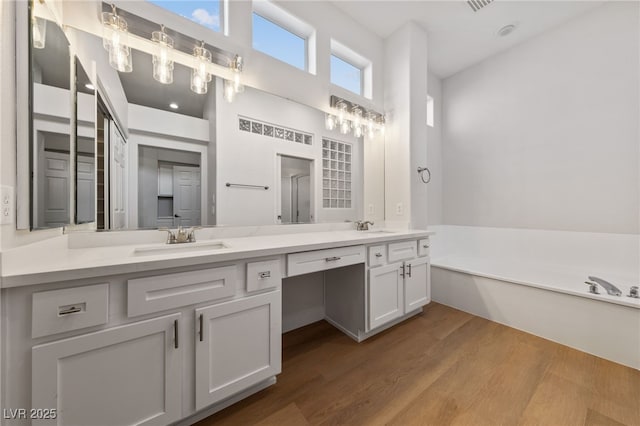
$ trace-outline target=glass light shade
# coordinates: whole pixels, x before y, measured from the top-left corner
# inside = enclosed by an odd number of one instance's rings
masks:
[[[366,125],[367,129],[367,133],[370,138],[373,138],[375,135],[375,126],[374,117],[372,113],[368,113],[367,116]]]
[[[208,82],[202,78],[202,73],[197,70],[193,68],[191,76],[191,82],[190,87],[193,92],[197,94],[206,94],[208,90]]]
[[[112,47],[109,50],[109,64],[115,69],[120,72],[132,72],[132,59],[130,49],[128,46],[120,46],[116,48]]]
[[[112,12],[102,12],[103,36],[103,47],[107,50],[114,48],[116,49],[120,46],[128,46],[128,26],[126,20],[115,13],[115,6]]]
[[[350,132],[351,128],[351,124],[349,120],[345,120],[340,123],[340,133],[344,135],[348,134]]]
[[[334,130],[336,127],[336,117],[332,114],[327,113],[325,117],[325,128],[328,130]]]
[[[207,70],[208,66],[211,62],[212,58],[211,52],[204,47],[204,41],[201,46],[194,47],[194,66],[192,70],[191,83],[191,90],[198,94],[207,94],[207,87],[212,78],[211,74]]]
[[[46,40],[46,32],[47,22],[45,19],[36,17],[34,16],[32,19],[32,39],[33,47],[37,49],[44,49]]]
[[[157,44],[156,52],[153,56],[153,78],[163,84],[171,84],[173,81],[173,74],[174,64],[172,60],[170,60],[170,50],[173,49],[174,43],[173,39],[164,32],[164,27],[162,27],[162,31],[156,31],[152,33],[152,41]]]
[[[347,112],[347,105],[343,102],[341,101],[336,104],[336,107],[338,111],[338,123],[342,125],[346,120]]]
[[[113,6],[112,12],[102,12],[103,46],[109,53],[109,64],[115,69],[121,72],[132,72],[132,60],[130,48],[128,45],[128,28],[126,20],[116,14],[115,6]]]
[[[354,126],[353,131],[354,131],[354,135],[357,139],[358,138],[362,137],[363,133],[363,129],[361,125],[357,126]]]
[[[228,80],[224,80],[224,85],[223,92],[224,98],[227,102],[232,103],[235,98],[236,91],[234,86],[235,86],[233,82]]]

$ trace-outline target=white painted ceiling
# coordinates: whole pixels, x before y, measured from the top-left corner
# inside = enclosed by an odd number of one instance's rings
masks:
[[[464,0],[423,0],[403,1],[381,0],[376,1],[348,0],[333,0],[334,4],[366,28],[382,38],[386,38],[409,21],[414,21],[423,27],[428,33],[428,59],[429,69],[439,77],[446,78],[476,63],[563,23],[604,3],[604,1],[575,0],[571,1],[551,0],[497,0],[475,13]],[[497,37],[498,30],[507,24],[517,24],[516,31],[505,37]]]

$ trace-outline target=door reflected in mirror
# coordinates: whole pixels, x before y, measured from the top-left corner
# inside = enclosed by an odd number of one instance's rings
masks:
[[[34,229],[58,227],[71,223],[71,163],[73,159],[70,152],[71,140],[71,86],[69,44],[63,30],[53,21],[49,20],[43,15],[47,10],[33,6],[31,23],[32,27],[32,41],[30,46],[31,64],[31,94],[32,98],[31,125],[32,144],[31,149],[32,188],[31,223]]]
[[[281,223],[285,224],[290,223],[312,223],[311,204],[311,181],[312,161],[310,160],[287,156],[279,155],[281,175],[280,183],[281,205]]]
[[[201,226],[201,158],[200,153],[147,146],[139,146],[138,161],[138,186],[139,214],[138,223],[140,228],[180,227]]]
[[[75,89],[76,97],[75,101],[76,109],[75,115],[76,119],[76,224],[92,223],[96,221],[96,130],[96,106],[95,89],[80,61],[76,57],[76,80]]]

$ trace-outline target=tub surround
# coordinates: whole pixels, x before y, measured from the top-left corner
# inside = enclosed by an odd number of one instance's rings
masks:
[[[474,314],[640,370],[640,300],[628,297],[630,287],[640,283],[639,235],[633,234],[610,234],[455,226],[433,226],[432,276],[433,300]],[[621,289],[622,297],[610,296],[601,288],[601,294],[591,294],[584,282],[589,275],[595,275],[611,282]]]

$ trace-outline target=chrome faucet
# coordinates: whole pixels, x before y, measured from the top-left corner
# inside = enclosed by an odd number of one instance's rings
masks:
[[[374,225],[374,223],[370,221],[356,221],[356,227],[357,231],[365,231],[369,230],[369,225]]]
[[[169,233],[167,236],[166,244],[174,244],[189,243],[196,242],[195,233],[195,229],[199,229],[196,227],[191,227],[186,229],[181,226],[179,226],[177,230],[174,232],[167,228],[160,228],[157,230]]]
[[[607,294],[615,296],[621,296],[622,294],[621,290],[610,282],[594,276],[589,276],[586,284],[591,286],[590,290],[592,293],[599,294],[593,291],[595,285],[597,292],[597,284],[601,285],[607,292]]]

